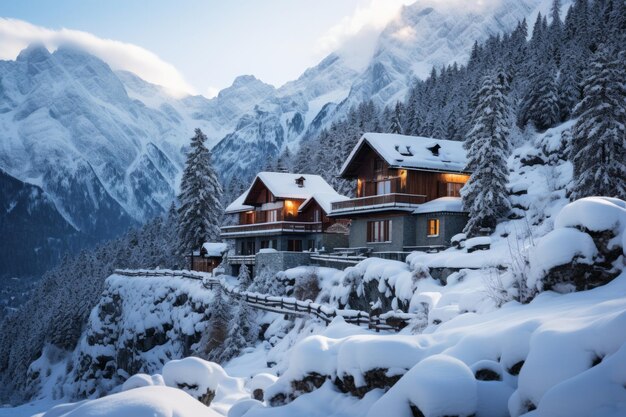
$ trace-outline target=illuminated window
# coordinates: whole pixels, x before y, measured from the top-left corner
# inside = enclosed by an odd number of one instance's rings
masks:
[[[406,192],[407,181],[407,177],[408,175],[407,170],[399,170],[400,184],[401,192]]]
[[[440,224],[439,219],[428,219],[428,228],[427,235],[430,237],[434,237],[439,235],[439,230]]]
[[[367,224],[367,242],[370,243],[388,242],[391,241],[391,234],[392,220],[382,220],[380,221],[369,221]]]
[[[462,183],[455,183],[449,182],[445,185],[447,185],[447,196],[456,197],[460,197],[460,191],[464,184]]]

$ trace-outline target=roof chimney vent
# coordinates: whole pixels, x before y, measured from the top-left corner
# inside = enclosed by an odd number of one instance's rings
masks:
[[[304,186],[305,179],[302,175],[301,177],[295,179],[295,183],[297,184],[299,188],[303,188]]]
[[[434,146],[426,148],[429,150],[430,150],[434,157],[435,156],[439,156],[439,151],[441,147],[439,144],[435,144]]]

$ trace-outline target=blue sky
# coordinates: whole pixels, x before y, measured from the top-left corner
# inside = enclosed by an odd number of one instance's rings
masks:
[[[157,55],[135,65],[132,60],[119,55],[112,57],[110,64],[133,70],[150,81],[175,86],[206,95],[211,95],[230,84],[237,75],[252,74],[266,82],[279,86],[287,81],[297,78],[306,68],[316,64],[328,53],[337,49],[349,38],[361,36],[363,32],[379,30],[406,0],[266,0],[262,1],[242,0],[188,0],[166,1],[130,0],[57,0],[53,1],[33,0],[7,1],[0,2],[0,16],[11,19],[0,22],[0,58],[13,60],[19,46],[28,39],[56,39],[60,29],[85,32],[100,40],[114,40],[140,47]],[[155,63],[151,69],[145,68],[152,59],[163,61],[173,67],[162,71]],[[103,45],[94,48],[105,60],[112,51]],[[62,39],[73,39],[81,36],[73,32],[63,34]],[[371,48],[371,35],[363,44],[364,54]],[[31,25],[17,26],[16,18]],[[94,42],[83,39],[81,44],[90,45]],[[171,81],[179,76],[181,81]]]

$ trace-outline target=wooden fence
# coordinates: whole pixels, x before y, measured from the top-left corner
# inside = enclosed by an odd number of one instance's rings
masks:
[[[220,285],[226,294],[236,299],[241,299],[253,308],[276,313],[316,317],[328,324],[337,316],[341,316],[346,322],[378,331],[399,331],[408,325],[415,315],[407,313],[388,312],[380,315],[371,316],[368,312],[346,309],[339,309],[334,307],[313,302],[309,300],[303,301],[290,297],[282,297],[243,291],[235,286],[228,284],[225,280],[213,277],[210,274],[192,271],[152,270],[123,270],[117,269],[114,274],[131,277],[150,277],[161,276],[201,280],[206,288],[212,289],[216,286]]]

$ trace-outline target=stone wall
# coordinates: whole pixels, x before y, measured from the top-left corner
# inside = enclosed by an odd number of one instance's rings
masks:
[[[276,251],[274,252],[269,252],[257,253],[256,257],[256,270],[261,271],[266,268],[275,271],[282,271],[299,266],[308,265],[311,263],[311,253],[307,252],[280,252]]]

